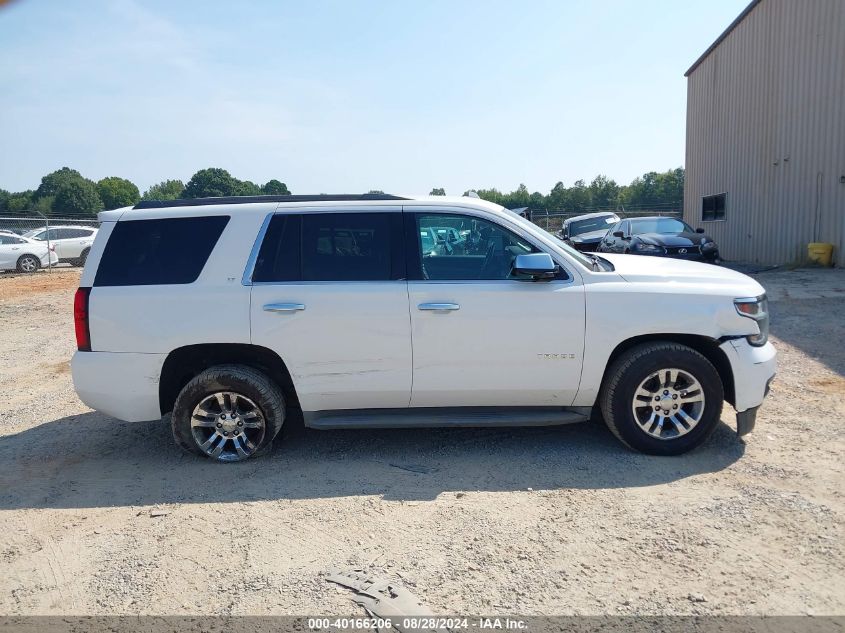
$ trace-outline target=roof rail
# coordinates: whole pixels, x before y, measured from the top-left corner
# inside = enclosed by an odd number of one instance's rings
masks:
[[[317,195],[270,195],[248,196],[236,196],[201,198],[166,200],[142,200],[132,208],[136,209],[200,206],[230,204],[243,204],[273,202],[324,202],[409,200],[407,198],[386,194],[319,194]]]

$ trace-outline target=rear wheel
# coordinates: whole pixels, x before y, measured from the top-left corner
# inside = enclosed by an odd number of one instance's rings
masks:
[[[269,447],[281,428],[285,417],[285,404],[281,389],[267,376],[254,368],[238,365],[219,365],[205,370],[189,382],[182,390],[176,400],[171,419],[174,438],[183,449],[222,462],[241,461],[259,453]]]
[[[40,262],[38,258],[32,255],[22,255],[17,262],[17,271],[24,273],[32,273],[37,271],[40,267]]]
[[[700,353],[684,345],[666,342],[639,345],[622,354],[609,369],[600,400],[601,411],[608,427],[624,444],[636,450],[655,455],[678,455],[697,447],[711,435],[719,421],[724,397],[722,381],[714,366]]]

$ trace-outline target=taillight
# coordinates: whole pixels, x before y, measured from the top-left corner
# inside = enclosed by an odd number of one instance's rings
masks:
[[[76,292],[74,299],[74,317],[75,331],[78,349],[80,351],[91,351],[90,331],[89,322],[89,299],[91,287],[80,287]]]

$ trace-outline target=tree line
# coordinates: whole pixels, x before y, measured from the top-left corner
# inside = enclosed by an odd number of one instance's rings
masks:
[[[266,195],[289,195],[290,191],[285,183],[273,179],[262,185],[237,179],[224,169],[216,168],[202,169],[195,173],[187,183],[177,180],[166,180],[152,186],[141,195],[138,187],[129,180],[118,177],[107,177],[95,182],[82,176],[77,170],[64,167],[43,177],[38,189],[11,193],[0,188],[0,215],[4,212],[19,214],[70,216],[92,216],[100,211],[135,205],[141,200],[171,200],[183,198]]]
[[[262,185],[246,180],[239,180],[222,168],[208,168],[197,171],[186,184],[179,180],[166,180],[152,186],[142,194],[137,186],[129,180],[114,176],[104,178],[96,182],[86,178],[74,169],[64,167],[43,177],[37,189],[11,193],[0,188],[0,213],[65,216],[92,216],[100,211],[134,205],[141,200],[167,200],[222,196],[289,195],[290,191],[284,182],[273,179]],[[537,191],[531,193],[523,183],[516,190],[506,193],[495,188],[474,190],[480,198],[514,209],[527,207],[534,212],[588,212],[593,210],[628,208],[658,210],[681,206],[684,184],[684,168],[677,168],[663,172],[649,172],[623,186],[603,175],[596,176],[589,184],[580,179],[568,187],[558,181],[547,195]],[[429,195],[447,195],[444,188],[433,188]],[[369,193],[384,193],[374,189]]]

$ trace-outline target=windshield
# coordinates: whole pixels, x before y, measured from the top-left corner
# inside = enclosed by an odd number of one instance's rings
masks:
[[[609,226],[619,221],[616,216],[610,215],[608,216],[592,218],[571,222],[568,226],[569,235],[573,236],[589,232],[601,230],[607,230]]]
[[[646,219],[639,219],[631,220],[631,234],[655,233],[662,234],[673,234],[685,232],[694,232],[692,228],[684,222],[680,220],[672,218],[648,218]]]

